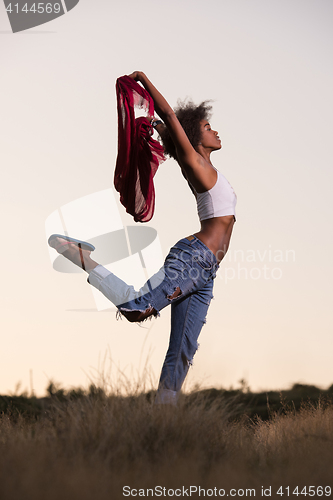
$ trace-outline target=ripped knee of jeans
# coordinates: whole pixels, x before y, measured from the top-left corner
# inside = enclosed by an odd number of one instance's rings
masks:
[[[150,306],[144,310],[142,309],[130,309],[123,307],[119,306],[116,315],[116,320],[123,316],[130,322],[142,322],[148,319],[152,320],[152,317],[157,317],[161,315],[152,305],[148,305]]]
[[[171,301],[172,300],[180,296],[181,294],[182,296],[182,292],[179,286],[177,287],[176,287],[173,293],[174,294],[168,295],[167,294],[167,299]]]

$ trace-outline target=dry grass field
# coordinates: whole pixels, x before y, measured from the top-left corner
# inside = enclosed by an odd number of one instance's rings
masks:
[[[230,496],[237,498],[252,496],[263,497],[262,488],[273,498],[299,497],[330,498],[328,486],[333,485],[333,407],[330,401],[304,404],[298,412],[292,406],[271,414],[267,420],[242,415],[236,398],[212,397],[211,391],[203,391],[182,395],[177,408],[153,406],[153,393],[140,393],[124,396],[113,394],[106,394],[104,390],[91,387],[88,393],[71,393],[71,397],[60,391],[53,396],[38,415],[33,416],[27,412],[17,412],[9,407],[0,415],[0,499],[30,500],[104,500],[139,497],[165,497],[172,496],[196,498]],[[295,495],[295,486],[300,494],[303,488],[303,494]]]

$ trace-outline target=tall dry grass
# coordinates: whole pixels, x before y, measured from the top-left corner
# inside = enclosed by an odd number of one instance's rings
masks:
[[[108,394],[101,390],[74,401],[57,401],[37,420],[1,415],[0,420],[0,498],[23,500],[122,499],[124,485],[137,489],[152,488],[158,485],[173,489],[195,485],[205,488],[244,489],[254,488],[257,496],[261,496],[261,487],[272,487],[272,498],[282,498],[275,493],[279,486],[325,486],[333,484],[333,405],[306,406],[298,413],[292,411],[279,415],[272,415],[269,421],[243,419],[233,420],[234,404],[209,401],[203,395],[195,397],[182,395],[177,409],[153,406],[153,398],[144,393],[125,396]]]

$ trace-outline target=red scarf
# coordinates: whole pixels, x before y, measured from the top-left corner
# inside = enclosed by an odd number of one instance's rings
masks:
[[[155,198],[153,179],[160,163],[165,160],[162,144],[152,138],[153,129],[148,119],[144,117],[135,118],[134,106],[144,108],[150,116],[154,116],[154,103],[149,93],[133,79],[126,76],[117,79],[116,85],[118,118],[118,151],[114,179],[115,188],[120,194],[120,200],[127,212],[131,214],[136,222],[148,222],[154,214]]]

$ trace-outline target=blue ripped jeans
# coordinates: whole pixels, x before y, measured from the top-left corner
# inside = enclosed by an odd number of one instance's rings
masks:
[[[197,340],[205,320],[209,305],[212,298],[213,283],[218,267],[217,258],[197,237],[193,236],[191,240],[184,238],[177,242],[171,249],[165,260],[164,265],[156,274],[151,277],[139,291],[128,285],[102,266],[98,266],[89,273],[88,282],[102,292],[117,307],[120,312],[131,311],[145,311],[153,307],[156,311],[155,315],[159,315],[159,311],[171,303],[171,329],[169,346],[162,369],[156,401],[158,403],[167,403],[176,404],[178,394],[184,381],[198,346]],[[177,297],[171,298],[178,287],[181,293]]]

